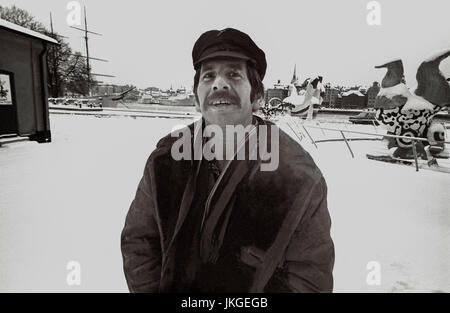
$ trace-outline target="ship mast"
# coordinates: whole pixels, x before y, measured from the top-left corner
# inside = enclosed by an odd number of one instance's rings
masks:
[[[88,90],[89,96],[91,95],[90,92],[90,80],[91,82],[90,75],[90,71],[89,54],[88,39],[87,26],[86,9],[84,6],[84,13],[85,31],[85,36],[86,54],[86,69],[87,75],[88,81],[87,79],[88,86]]]
[[[90,60],[95,60],[104,62],[108,62],[108,60],[98,58],[90,57],[89,54],[89,45],[88,43],[89,39],[88,34],[92,34],[100,36],[104,35],[88,30],[87,21],[86,7],[84,5],[84,29],[73,26],[70,26],[70,27],[80,31],[84,31],[84,36],[86,52],[86,56],[80,56],[86,58],[86,73],[87,79],[88,95],[91,96],[91,77],[93,76],[114,77],[116,77],[111,75],[101,74],[91,73]]]

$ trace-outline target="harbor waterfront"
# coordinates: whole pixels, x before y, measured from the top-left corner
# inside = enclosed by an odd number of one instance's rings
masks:
[[[103,108],[103,114],[123,114],[139,115],[141,112],[143,117],[149,116],[149,113],[157,114],[161,114],[165,113],[170,115],[164,117],[180,117],[192,115],[193,116],[200,116],[194,106],[179,106],[171,105],[149,104],[145,104],[134,102],[129,103],[119,102],[116,108]],[[367,110],[357,109],[341,109],[323,108],[318,110],[317,115],[317,119],[322,120],[329,120],[339,122],[348,122],[350,117],[354,117],[363,112],[367,112]],[[59,111],[66,111],[70,110],[72,114],[76,114],[76,110],[80,114],[90,111],[88,110],[82,109],[87,107],[78,108],[77,106],[53,105],[49,105],[50,109],[50,113],[56,114]],[[450,123],[450,114],[447,112],[440,112],[435,116],[435,121],[447,124]],[[289,111],[284,113],[285,114],[289,115]],[[275,117],[276,120],[279,117]],[[283,116],[283,114],[278,115]]]

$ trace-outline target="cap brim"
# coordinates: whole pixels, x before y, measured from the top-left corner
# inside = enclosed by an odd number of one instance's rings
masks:
[[[243,60],[254,60],[242,53],[233,51],[216,51],[201,57],[195,64],[195,66],[206,60],[214,58],[226,57],[242,59]]]

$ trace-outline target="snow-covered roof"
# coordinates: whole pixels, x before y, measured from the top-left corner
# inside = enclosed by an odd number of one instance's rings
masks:
[[[344,92],[343,91],[342,96],[348,96],[352,94],[354,94],[358,96],[364,97],[364,96],[360,91],[356,90],[350,90],[346,92]]]
[[[24,27],[18,25],[7,21],[2,19],[0,19],[0,27],[1,27],[18,32],[27,36],[29,36],[40,39],[44,41],[56,44],[59,44],[56,40],[52,38],[35,31],[33,31]]]
[[[290,85],[280,84],[274,84],[273,87],[273,89],[287,89],[289,86]]]

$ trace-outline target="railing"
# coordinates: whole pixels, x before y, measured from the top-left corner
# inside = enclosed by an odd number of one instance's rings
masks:
[[[323,127],[320,126],[306,125],[302,122],[301,126],[311,141],[312,144],[318,149],[317,143],[323,142],[334,141],[344,141],[353,159],[355,156],[350,146],[349,141],[356,140],[381,140],[383,139],[367,138],[347,138],[344,133],[360,134],[381,137],[386,137],[400,139],[406,139],[412,141],[412,148],[413,152],[416,171],[419,171],[419,166],[418,159],[417,150],[416,146],[418,141],[424,142],[429,141],[425,138],[416,137],[410,136],[405,136],[386,134],[371,133],[367,132],[357,131],[348,130]],[[310,128],[319,129],[324,133],[324,130],[340,132],[343,138],[339,139],[320,140],[318,141],[313,139],[313,138],[306,128],[306,127]],[[301,141],[297,133],[289,123],[286,123],[289,127]],[[444,140],[444,144],[450,144],[450,142]],[[318,122],[317,125],[321,125]]]

